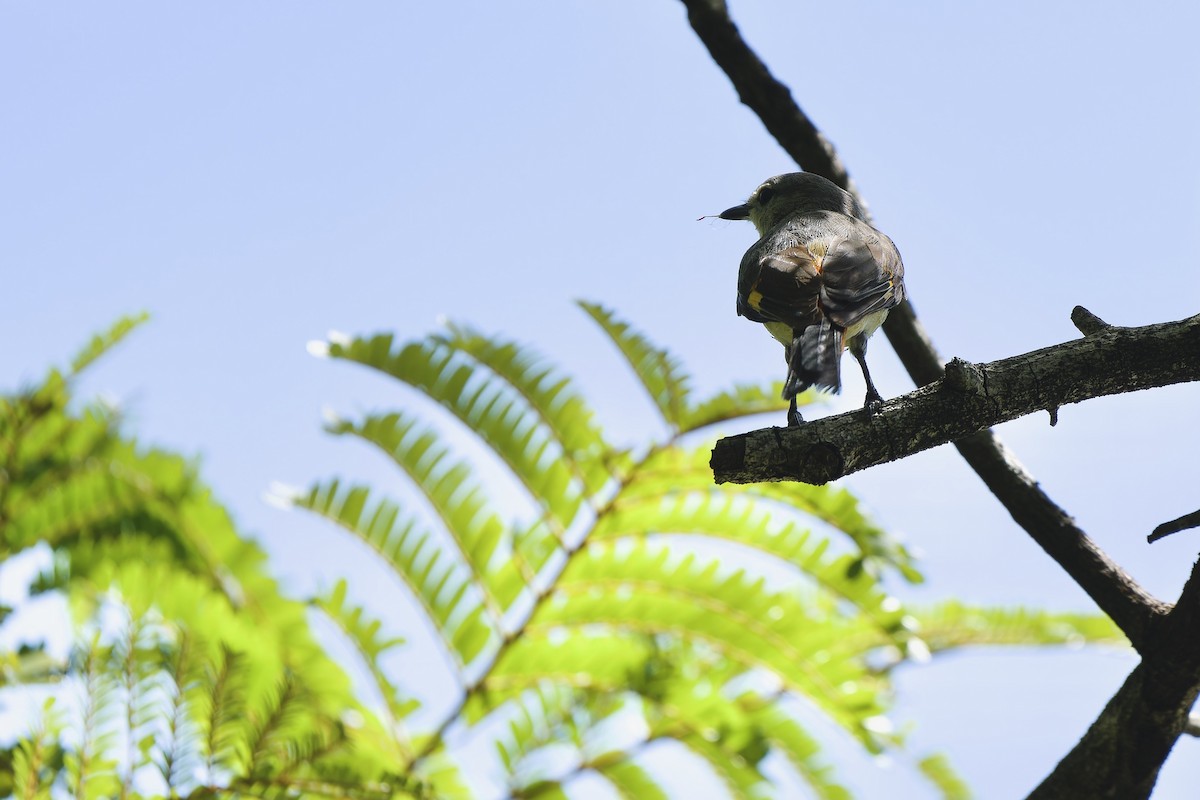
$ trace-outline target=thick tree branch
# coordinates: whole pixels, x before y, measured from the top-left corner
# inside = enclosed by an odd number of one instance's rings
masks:
[[[1139,648],[1147,626],[1168,607],[1153,598],[1114,562],[1040,489],[1037,483],[1005,449],[989,429],[955,443],[961,454],[1013,517],[1103,608]],[[756,113],[773,136],[804,170],[822,175],[858,196],[846,171],[829,143],[791,99],[790,92],[771,75],[763,63],[744,42],[728,15],[724,0],[684,0],[690,23],[716,63],[726,72],[743,102]],[[883,330],[917,386],[924,386],[942,378],[941,359],[907,301],[890,313]]]
[[[771,134],[791,157],[807,171],[818,174],[853,192],[852,181],[832,146],[795,102],[788,87],[774,78],[766,66],[746,44],[730,17],[724,0],[684,0],[691,26],[705,45],[714,61],[729,77],[742,102],[756,114]]]
[[[996,425],[1043,409],[1050,412],[1053,425],[1059,407],[1106,395],[1135,391],[1200,379],[1200,319],[1199,315],[1183,321],[1132,328],[1106,326],[1090,336],[987,364],[972,364],[955,358],[947,366],[944,379],[887,402],[879,415],[857,410],[790,428],[770,428],[727,437],[717,442],[711,463],[717,483],[794,480],[817,485],[948,442],[956,441]]]
[[[1077,745],[1030,796],[1030,800],[1072,800],[1083,797],[1104,800],[1136,800],[1150,796],[1162,765],[1179,736],[1195,729],[1189,712],[1200,693],[1200,563],[1198,561],[1173,610],[1152,632],[1141,664],[1133,671]]]
[[[797,428],[771,428],[728,437],[717,442],[711,462],[717,481],[745,483],[766,480],[798,480],[816,484],[956,439],[961,453],[1015,518],[1121,628],[1139,650],[1144,650],[1148,630],[1170,608],[1144,591],[1077,529],[1072,519],[1053,504],[1007,450],[982,429],[1048,407],[1052,408],[1099,396],[1200,378],[1200,314],[1185,321],[1134,328],[1103,326],[1084,338],[981,366],[953,360],[943,380],[886,403],[882,413],[873,417],[860,410],[807,423]]]

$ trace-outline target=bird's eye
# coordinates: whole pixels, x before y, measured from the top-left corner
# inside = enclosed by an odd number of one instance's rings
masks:
[[[760,204],[765,204],[769,203],[775,191],[770,186],[761,188],[757,196],[757,202]]]

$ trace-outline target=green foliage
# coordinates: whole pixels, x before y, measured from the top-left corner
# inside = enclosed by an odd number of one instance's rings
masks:
[[[917,764],[921,772],[939,791],[945,800],[971,800],[972,794],[968,787],[952,768],[947,758],[939,753],[922,758]]]
[[[50,568],[29,588],[35,593],[57,592],[66,597],[77,631],[69,657],[57,657],[39,641],[0,653],[6,682],[56,684],[55,699],[1,763],[10,763],[6,784],[17,797],[127,797],[170,790],[180,795],[238,791],[322,797],[318,788],[297,792],[288,787],[302,784],[317,787],[353,763],[354,784],[368,786],[387,777],[389,738],[376,725],[346,720],[370,716],[352,695],[348,679],[309,632],[304,605],[283,597],[264,569],[264,554],[240,534],[186,461],[172,454],[143,449],[119,431],[117,415],[100,405],[71,410],[71,377],[117,343],[142,319],[123,320],[93,341],[73,361],[69,376],[53,370],[41,384],[0,399],[0,552],[7,558],[50,548]],[[392,788],[372,796],[393,796]]]
[[[839,727],[869,752],[906,753],[888,718],[895,667],[949,649],[982,644],[1049,645],[1123,641],[1111,623],[1091,616],[969,607],[950,602],[915,612],[899,599],[901,587],[922,580],[909,550],[868,518],[845,489],[788,485],[714,486],[707,465],[712,425],[783,407],[778,387],[741,386],[696,400],[682,363],[605,308],[581,304],[628,362],[662,420],[662,437],[627,448],[611,441],[573,380],[531,348],[456,325],[411,343],[386,334],[329,342],[328,356],[369,367],[432,401],[328,423],[330,433],[366,444],[390,458],[425,513],[364,483],[330,477],[290,496],[290,501],[364,544],[399,581],[443,649],[462,693],[428,705],[438,717],[430,723],[405,684],[409,659],[430,663],[357,601],[358,584],[346,579],[304,604],[284,597],[266,571],[264,553],[238,532],[187,460],[136,445],[110,407],[70,408],[72,379],[142,321],[131,317],[91,341],[64,373],[53,370],[41,384],[0,399],[0,558],[48,549],[51,562],[29,590],[65,596],[76,632],[69,658],[36,641],[0,653],[0,676],[6,684],[51,685],[60,690],[18,743],[0,754],[0,788],[19,797],[189,796],[470,798],[498,790],[513,798],[565,798],[583,773],[606,782],[619,797],[656,799],[669,795],[643,756],[654,747],[681,748],[710,766],[734,798],[776,797],[770,769],[789,769],[817,798],[849,798],[812,727],[817,716]],[[518,498],[499,495],[476,457],[462,455],[466,438],[489,450],[521,489]],[[367,680],[369,697],[357,698],[347,675],[309,628],[311,618],[348,646],[351,671]],[[949,799],[967,795],[947,762],[936,756],[917,765]],[[493,759],[465,761],[462,748],[483,739]]]
[[[1028,643],[1075,637],[1108,641],[1113,630],[1086,617],[1011,616],[950,605],[929,610],[930,627],[899,600],[891,585],[922,580],[909,551],[869,519],[845,489],[774,484],[742,487],[713,485],[707,463],[711,440],[694,444],[700,428],[783,407],[778,387],[739,386],[696,401],[681,362],[604,307],[580,303],[629,364],[661,418],[663,438],[626,449],[609,440],[581,391],[547,359],[526,346],[455,325],[418,341],[399,343],[389,334],[332,340],[318,350],[335,359],[364,365],[411,388],[433,403],[334,420],[328,430],[358,439],[387,454],[434,515],[432,528],[368,488],[327,479],[296,495],[295,505],[327,517],[374,549],[422,607],[458,669],[461,700],[430,733],[417,737],[404,769],[415,777],[436,760],[455,756],[450,733],[491,738],[497,756],[493,781],[514,797],[562,797],[575,776],[587,772],[606,780],[621,797],[667,796],[637,757],[648,747],[671,740],[710,764],[735,798],[775,796],[762,765],[782,761],[820,798],[849,798],[799,708],[832,720],[872,753],[903,747],[888,718],[893,667],[942,648],[984,642],[995,625],[996,642]],[[513,498],[495,496],[473,460],[459,455],[466,437],[491,451],[523,489],[522,503],[535,511],[532,522],[511,511]],[[392,687],[369,636],[359,652],[386,699]]]

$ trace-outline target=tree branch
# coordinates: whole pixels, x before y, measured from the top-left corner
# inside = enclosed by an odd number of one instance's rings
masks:
[[[790,156],[807,171],[823,176],[858,196],[851,179],[833,147],[796,103],[787,86],[775,79],[766,66],[747,45],[730,17],[724,0],[683,0],[688,12],[689,22],[715,62],[731,80],[741,102],[756,114],[770,133]]]
[[[1098,397],[1200,379],[1200,319],[1199,315],[1183,321],[1132,328],[1107,326],[1086,337],[984,365],[953,359],[947,366],[944,379],[885,403],[880,415],[858,410],[784,429],[770,428],[727,437],[716,442],[711,463],[717,483],[793,480],[820,485],[860,470],[906,457],[917,452],[966,437],[996,425],[1041,410],[1049,410],[1054,425],[1059,407]]]
[[[1147,626],[1168,607],[1147,593],[1076,526],[1068,514],[1055,504],[990,431],[980,432],[955,444],[959,451],[1018,524],[1092,596],[1140,649]],[[742,102],[754,111],[777,140],[804,170],[829,178],[862,201],[831,146],[744,41],[730,18],[724,0],[682,0],[688,11],[689,22],[713,58],[731,80]],[[890,311],[883,330],[916,385],[923,386],[942,378],[941,359],[917,318],[909,301]]]
[[[1188,714],[1200,692],[1200,562],[1196,563],[1174,609],[1153,631],[1141,664],[1133,671],[1077,745],[1030,796],[1028,800],[1072,800],[1083,797],[1105,800],[1136,800],[1149,797],[1162,766],[1179,736],[1195,727]]]
[[[1147,536],[1147,542],[1152,543],[1174,533],[1196,527],[1200,527],[1200,510],[1187,514],[1173,520],[1158,525],[1151,534]]]

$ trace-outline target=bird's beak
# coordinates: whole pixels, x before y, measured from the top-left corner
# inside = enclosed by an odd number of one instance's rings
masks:
[[[727,220],[745,220],[749,219],[749,214],[750,210],[748,204],[742,204],[728,209],[720,213],[717,217]]]

